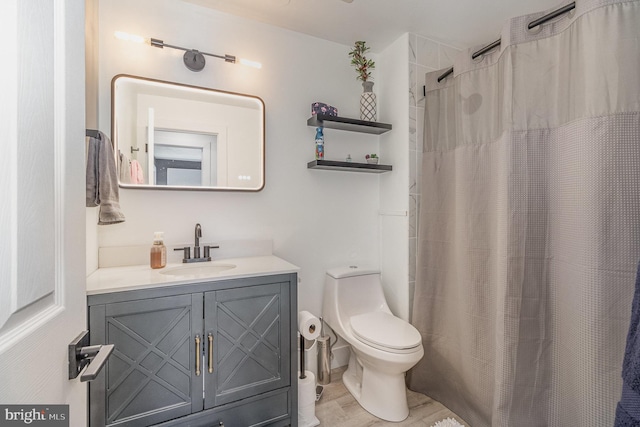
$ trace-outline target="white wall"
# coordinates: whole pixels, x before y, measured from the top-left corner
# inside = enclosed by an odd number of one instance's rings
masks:
[[[194,225],[199,222],[203,230],[203,242],[238,239],[273,238],[275,254],[301,267],[299,291],[299,307],[320,314],[324,275],[327,268],[356,263],[379,266],[379,240],[380,176],[373,174],[308,170],[305,163],[313,159],[315,129],[306,126],[312,101],[321,101],[337,107],[341,116],[358,117],[359,96],[362,90],[347,54],[349,47],[238,18],[174,0],[100,0],[100,128],[110,135],[110,82],[113,76],[122,73],[256,95],[266,103],[266,188],[258,193],[158,191],[121,189],[120,202],[127,219],[125,223],[98,227],[98,245],[103,246],[150,244],[154,231],[165,231],[167,243],[191,243]],[[180,52],[120,41],[112,37],[115,29],[161,39],[167,43],[219,54],[232,54],[261,62],[264,68],[257,70],[208,57],[204,71],[195,74],[184,67]],[[325,134],[326,159],[344,159],[349,153],[356,162],[369,152],[380,152],[379,137],[326,129]],[[392,121],[390,113],[381,102],[378,120],[400,126]],[[96,249],[88,248],[89,255]]]
[[[382,136],[380,149],[385,161],[394,165],[394,171],[381,177],[380,194],[381,266],[386,297],[390,306],[396,315],[405,319],[411,319],[415,281],[419,208],[421,203],[429,203],[420,199],[420,189],[423,141],[424,109],[423,87],[425,74],[430,71],[450,67],[459,50],[448,45],[414,34],[407,33],[396,40],[379,55],[378,70],[380,77],[380,98],[389,120],[394,123],[394,132]]]
[[[381,264],[385,294],[388,304],[394,313],[405,320],[409,320],[408,269],[408,216],[409,158],[408,154],[409,134],[409,98],[407,88],[409,83],[408,50],[408,34],[405,34],[393,43],[382,52],[377,67],[381,76],[380,97],[385,111],[389,111],[389,119],[394,125],[393,131],[383,135],[380,150],[384,163],[389,162],[395,169],[381,177],[380,196]]]

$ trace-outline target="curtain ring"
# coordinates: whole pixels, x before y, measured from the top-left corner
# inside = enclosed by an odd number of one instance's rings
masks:
[[[485,58],[486,53],[482,53],[484,54],[478,55],[478,56],[474,58],[472,56],[472,61],[477,64],[482,63]]]
[[[528,28],[528,26],[525,27],[526,30],[528,34],[533,35],[539,34],[542,30],[543,24],[540,24],[532,28]]]

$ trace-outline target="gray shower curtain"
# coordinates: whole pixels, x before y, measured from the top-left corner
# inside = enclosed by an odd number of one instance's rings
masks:
[[[640,247],[640,1],[578,0],[575,10],[531,32],[526,25],[544,13],[514,18],[504,27],[500,49],[477,60],[470,59],[472,49],[455,59],[454,74],[438,84],[440,72],[426,75],[425,126],[419,218],[419,245],[412,322],[422,334],[426,356],[409,374],[409,387],[443,403],[474,427],[612,426],[622,384],[620,375]]]

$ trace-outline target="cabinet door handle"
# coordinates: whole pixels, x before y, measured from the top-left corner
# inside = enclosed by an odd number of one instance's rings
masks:
[[[199,335],[196,335],[195,340],[195,351],[196,355],[195,362],[195,372],[196,376],[200,376],[200,371],[201,345],[201,340]]]
[[[213,365],[213,336],[210,332],[208,335],[208,371],[210,374],[214,372]]]

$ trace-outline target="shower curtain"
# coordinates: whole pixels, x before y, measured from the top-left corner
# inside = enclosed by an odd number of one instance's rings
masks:
[[[620,375],[640,249],[640,1],[578,0],[574,10],[530,31],[526,25],[545,12],[511,19],[502,31],[500,49],[473,61],[470,50],[456,58],[453,74],[438,84],[439,71],[426,76],[425,137],[423,150],[417,267],[412,322],[422,334],[426,356],[409,374],[408,386],[441,402],[474,427],[612,426],[622,384]]]

